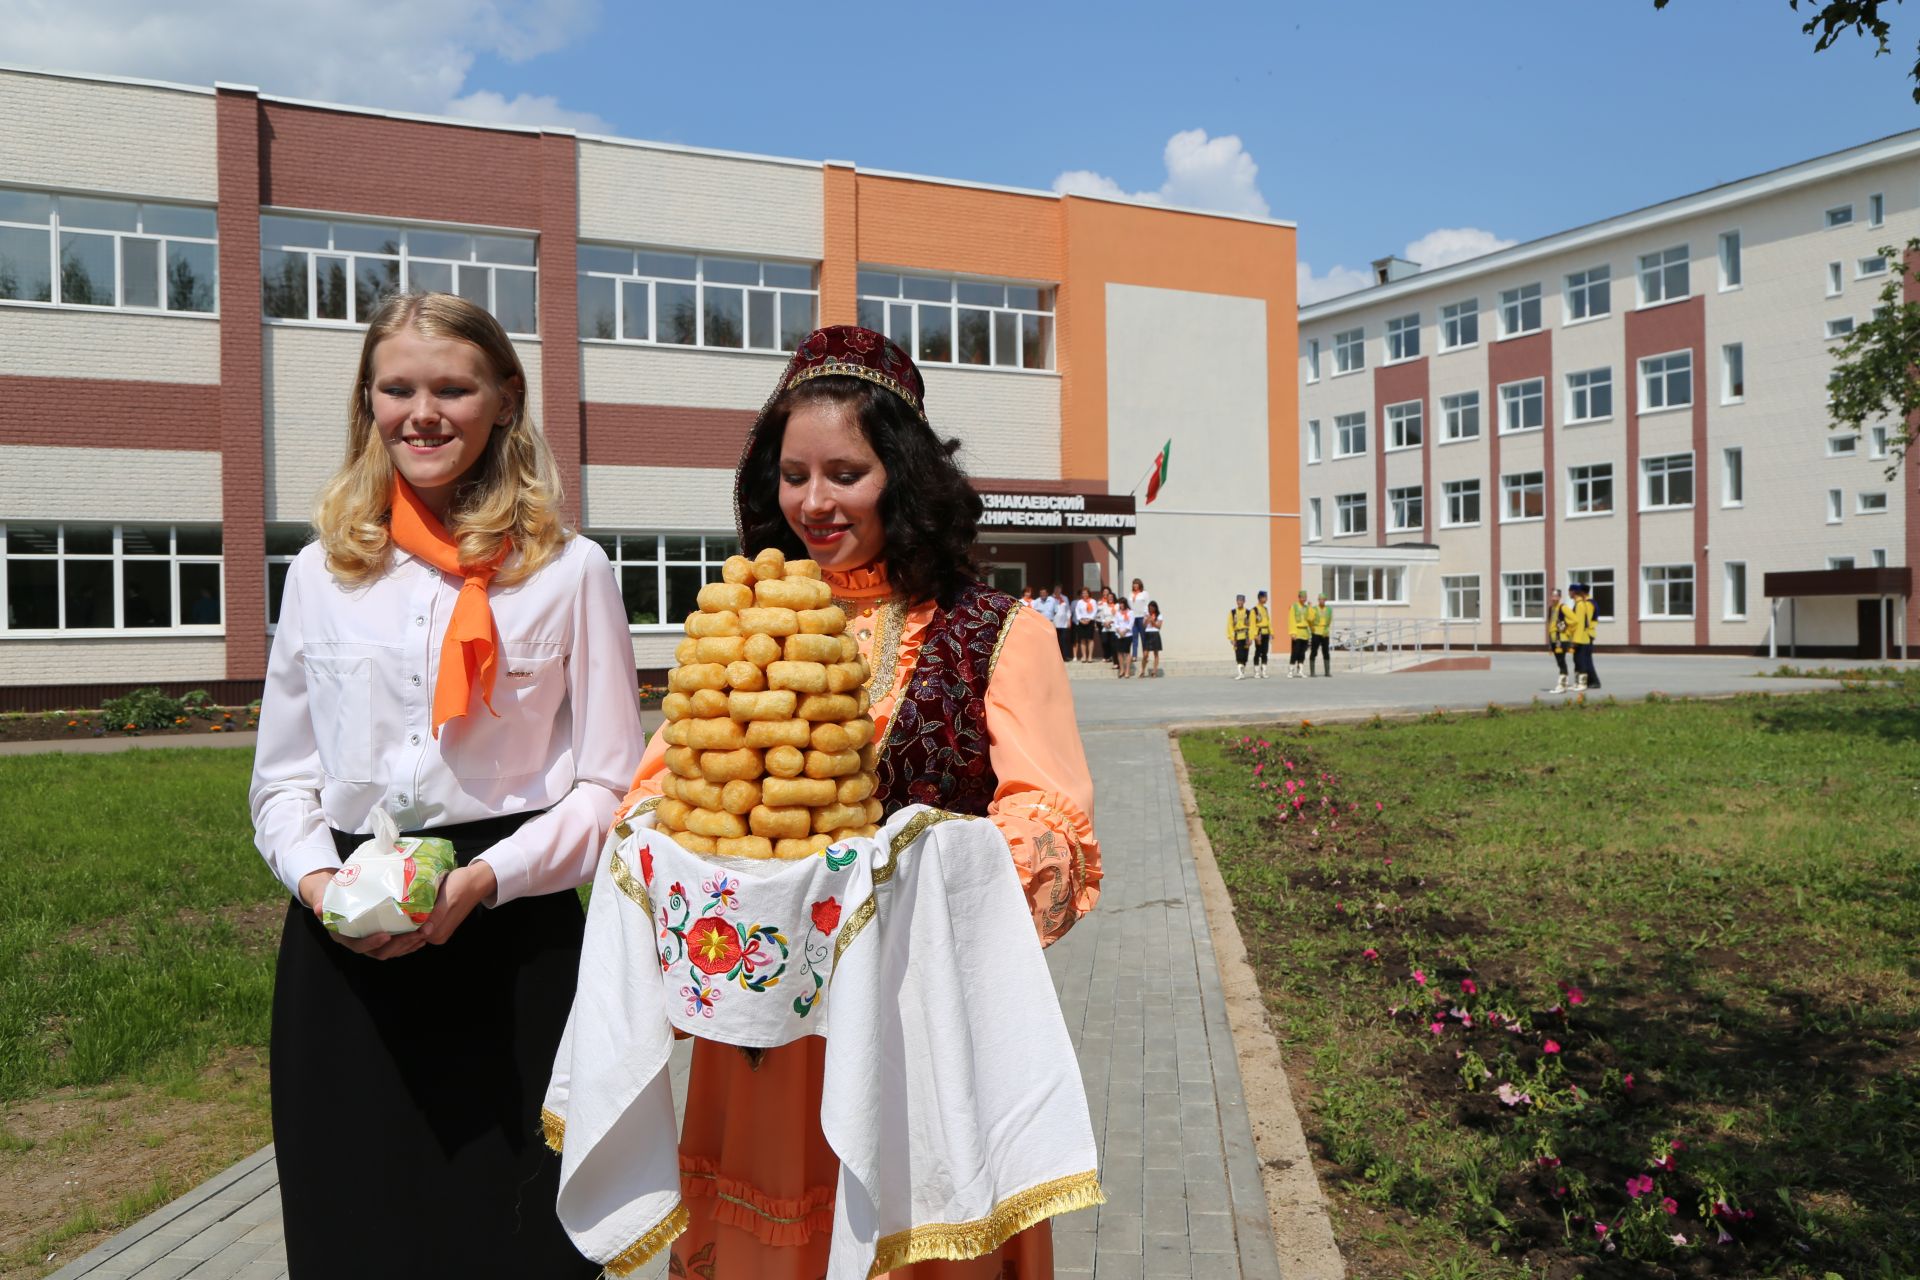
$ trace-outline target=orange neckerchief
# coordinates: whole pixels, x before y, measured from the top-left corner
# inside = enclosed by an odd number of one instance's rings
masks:
[[[404,479],[396,475],[389,533],[397,547],[445,573],[460,575],[463,579],[443,641],[431,715],[431,730],[436,739],[444,722],[468,714],[475,683],[490,713],[498,717],[491,704],[499,644],[488,598],[488,585],[511,549],[508,543],[489,564],[463,567],[459,562],[457,543]]]

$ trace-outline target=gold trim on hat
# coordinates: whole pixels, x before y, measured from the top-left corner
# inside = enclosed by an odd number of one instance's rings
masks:
[[[922,420],[927,419],[918,397],[902,383],[890,375],[862,364],[851,363],[830,357],[825,363],[800,370],[787,380],[782,390],[791,390],[802,383],[816,378],[830,376],[846,376],[866,380],[891,391],[904,400]]]

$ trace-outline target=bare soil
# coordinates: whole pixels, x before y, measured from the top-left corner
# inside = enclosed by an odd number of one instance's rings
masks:
[[[258,727],[255,718],[246,707],[214,708],[184,716],[180,722],[161,729],[128,729],[123,725],[109,724],[99,712],[46,712],[0,717],[0,742],[79,740],[104,737],[179,737],[250,731]]]

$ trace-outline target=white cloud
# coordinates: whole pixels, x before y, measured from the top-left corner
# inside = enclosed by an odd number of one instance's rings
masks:
[[[159,5],[149,0],[0,0],[0,57],[11,64],[159,79],[201,85],[221,81],[257,84],[267,93],[501,122],[562,124],[594,130],[606,127],[597,117],[565,109],[552,97],[522,94],[512,99],[467,83],[476,58],[485,54],[517,62],[564,47],[592,26],[595,0],[327,0],[197,0]]]
[[[1517,242],[1482,228],[1438,228],[1410,242],[1397,256],[1416,263],[1425,271],[1461,262],[1510,247]],[[1372,287],[1373,279],[1370,270],[1334,265],[1324,275],[1314,273],[1305,261],[1297,264],[1298,301],[1302,306]]]
[[[1271,209],[1258,187],[1258,166],[1235,134],[1210,138],[1204,129],[1190,129],[1173,134],[1162,150],[1166,179],[1156,191],[1128,192],[1112,178],[1090,170],[1063,171],[1052,183],[1055,192],[1129,199],[1150,203],[1267,217]]]

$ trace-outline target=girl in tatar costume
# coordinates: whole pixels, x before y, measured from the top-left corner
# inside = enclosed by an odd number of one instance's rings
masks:
[[[524,372],[504,331],[486,311],[454,295],[412,294],[388,298],[371,317],[352,394],[346,459],[316,504],[317,541],[303,549],[288,573],[263,699],[251,800],[257,847],[292,894],[279,955],[271,1042],[273,1119],[289,1272],[293,1280],[438,1276],[593,1277],[599,1270],[575,1251],[553,1212],[559,1167],[540,1139],[539,1105],[576,982],[583,918],[574,888],[592,878],[601,839],[642,748],[627,616],[603,550],[562,528],[557,469],[527,410]],[[374,809],[385,807],[402,831],[448,838],[460,857],[419,931],[347,940],[317,919],[326,884],[371,829]]]
[[[881,744],[878,794],[888,814],[913,803],[988,818],[1005,838],[1043,945],[1058,938],[1097,901],[1101,866],[1091,824],[1092,786],[1074,717],[1066,672],[1047,619],[978,581],[968,559],[982,505],[951,458],[959,442],[941,440],[926,421],[920,373],[900,348],[866,329],[835,325],[803,341],[749,437],[736,479],[736,516],[746,555],[771,547],[819,562],[873,672],[869,694]],[[824,1041],[811,1037],[759,1053],[696,1039],[680,1151],[682,1190],[692,1224],[672,1245],[673,1273],[723,1280],[816,1280],[827,1268],[838,1161],[819,1128]],[[983,1225],[995,1247],[969,1261],[922,1261],[890,1272],[913,1280],[1044,1280],[1052,1275],[1051,1228],[1043,1221]],[[622,810],[659,793],[666,743],[654,737]]]

